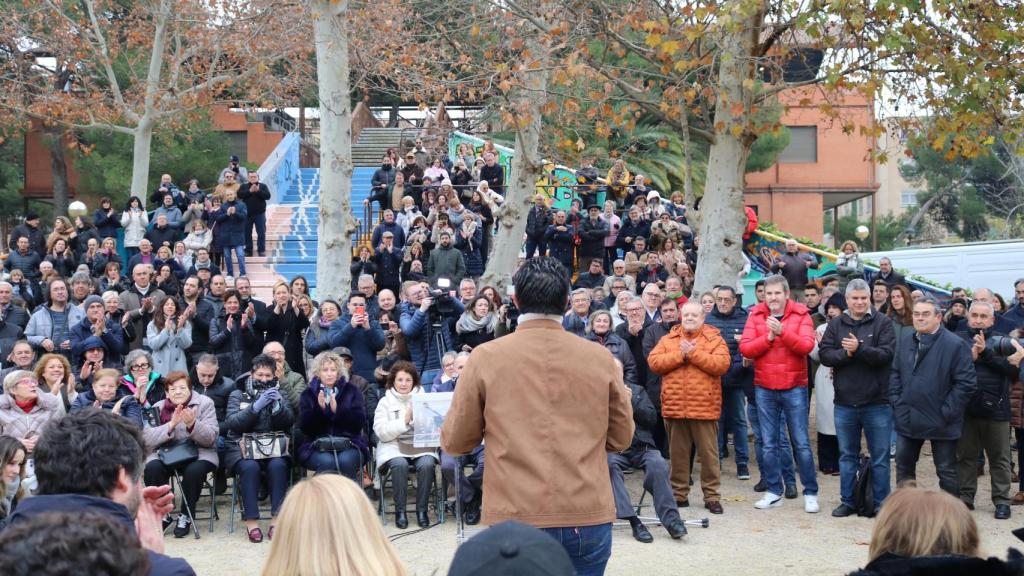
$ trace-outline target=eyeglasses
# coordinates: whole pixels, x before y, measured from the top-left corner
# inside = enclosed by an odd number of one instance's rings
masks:
[[[139,364],[135,364],[130,367],[134,370],[149,369],[152,365],[148,363],[141,363]]]
[[[934,315],[935,314],[931,311],[919,311],[921,312],[914,311],[916,312],[912,312],[912,317],[915,318],[926,318]]]

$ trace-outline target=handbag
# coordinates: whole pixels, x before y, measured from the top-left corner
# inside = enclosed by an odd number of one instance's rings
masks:
[[[325,436],[316,439],[314,442],[314,447],[317,451],[324,452],[343,452],[355,447],[350,438],[341,436]]]
[[[195,442],[190,439],[185,439],[166,444],[158,448],[157,453],[158,459],[166,466],[170,468],[176,468],[198,460],[198,447]]]
[[[289,439],[287,435],[281,432],[269,432],[265,433],[244,433],[239,441],[242,458],[257,460],[289,456]]]

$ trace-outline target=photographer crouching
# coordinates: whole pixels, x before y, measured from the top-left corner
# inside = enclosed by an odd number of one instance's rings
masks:
[[[420,374],[425,391],[429,391],[435,377],[441,370],[441,359],[445,352],[454,350],[454,341],[450,329],[450,322],[459,317],[464,311],[464,306],[455,295],[455,291],[451,289],[451,280],[442,277],[437,279],[437,287],[431,288],[427,283],[407,282],[402,286],[405,299],[401,307],[400,328],[406,340],[413,363]]]

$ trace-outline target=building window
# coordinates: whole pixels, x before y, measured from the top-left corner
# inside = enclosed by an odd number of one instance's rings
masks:
[[[917,206],[917,190],[904,190],[901,194],[901,208],[908,208],[912,207]]]
[[[790,143],[779,155],[779,163],[817,163],[817,126],[788,126],[791,137]]]

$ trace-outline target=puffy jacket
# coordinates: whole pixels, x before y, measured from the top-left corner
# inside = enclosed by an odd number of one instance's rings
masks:
[[[134,519],[126,507],[107,498],[77,494],[58,494],[54,495],[38,495],[21,501],[10,519],[11,526],[50,512],[67,512],[79,514],[83,512],[98,513],[123,523],[126,530],[134,535],[136,531]],[[195,572],[184,559],[170,557],[148,550],[149,564],[147,576],[195,576]]]
[[[26,278],[33,281],[39,281],[41,277],[39,267],[43,257],[30,249],[27,254],[22,254],[15,250],[10,252],[7,259],[4,264],[4,268],[8,273],[16,269],[21,270]]]
[[[360,449],[364,461],[368,461],[370,456],[367,442],[363,432],[366,422],[366,410],[363,393],[352,383],[342,380],[336,384],[337,403],[337,412],[331,412],[328,405],[326,409],[319,407],[318,396],[322,387],[319,378],[314,377],[301,395],[299,401],[298,426],[305,438],[298,451],[299,462],[307,463],[315,450],[315,439],[327,436],[340,436],[350,438],[353,444]]]
[[[124,229],[124,247],[137,248],[146,233],[146,228],[149,222],[149,218],[147,212],[143,210],[137,211],[123,211],[121,218],[121,224]]]
[[[967,405],[966,413],[972,417],[1000,421],[1010,421],[1010,409],[1009,386],[1017,378],[1019,369],[1008,362],[1005,358],[994,353],[986,347],[974,362],[977,388]],[[969,344],[973,346],[973,334],[968,330],[957,334]],[[986,331],[985,337],[1006,335],[994,331],[990,333]]]
[[[583,219],[580,230],[581,243],[578,250],[578,255],[581,257],[595,258],[604,256],[604,240],[610,233],[609,223],[599,217],[596,222],[589,218]]]
[[[346,313],[331,323],[327,338],[327,345],[324,349],[343,347],[349,348],[353,361],[352,372],[361,376],[368,381],[374,381],[374,371],[376,367],[376,354],[385,346],[385,335],[378,322],[371,314],[369,318],[369,328],[358,327],[352,327],[352,314]]]
[[[144,397],[143,408],[151,407],[161,400],[165,399],[165,382],[161,374],[155,371],[151,371],[147,383]],[[137,389],[133,375],[129,372],[119,378],[118,385],[117,396],[126,395],[134,395]]]
[[[260,340],[256,334],[252,322],[248,322],[244,328],[239,326],[241,314],[236,318],[232,330],[227,330],[227,318],[226,311],[222,309],[215,320],[211,322],[209,335],[210,351],[216,355],[222,372],[228,377],[236,379],[250,370],[254,351],[261,345]]]
[[[961,434],[965,409],[976,389],[976,375],[969,345],[954,334],[940,327],[936,333],[921,336],[916,333],[907,333],[899,343],[898,362],[891,371],[889,397],[894,409],[894,422],[896,431],[903,436],[916,439],[956,440]]]
[[[229,248],[245,244],[245,234],[247,222],[247,209],[245,203],[237,200],[230,202],[224,202],[219,210],[214,213],[214,218],[217,224],[217,233],[222,247]],[[230,216],[227,211],[230,207],[234,207],[236,212]]]
[[[244,384],[230,394],[227,407],[226,426],[228,430],[224,460],[225,471],[233,471],[237,463],[242,459],[240,447],[238,443],[244,433],[282,432],[290,435],[295,419],[293,409],[287,400],[270,403],[259,412],[252,410],[252,404],[265,389],[256,387],[250,378],[246,378]]]
[[[586,336],[588,340],[595,342],[605,347],[623,366],[623,376],[624,382],[628,385],[633,386],[637,386],[637,373],[635,360],[626,342],[613,332],[609,332],[602,337],[592,332]]]
[[[722,314],[716,306],[706,318],[706,324],[713,326],[718,329],[728,347],[731,358],[731,363],[728,371],[722,378],[722,388],[741,388],[752,395],[753,379],[753,366],[743,366],[743,356],[739,350],[740,341],[737,336],[741,337],[749,315],[747,311],[739,306],[735,306],[729,315]]]
[[[695,333],[687,334],[681,325],[674,326],[665,337],[661,338],[648,357],[649,370],[662,376],[661,411],[664,418],[707,420],[719,420],[721,416],[722,395],[721,378],[729,369],[731,361],[728,347],[716,328],[705,324]],[[688,339],[692,338],[696,346],[695,350],[685,357],[679,349],[684,336]]]
[[[1024,427],[1024,366],[1021,367],[1010,389],[1011,419],[1011,426],[1015,428],[1020,428]]]
[[[855,406],[888,403],[889,379],[895,351],[895,333],[892,320],[876,310],[869,315],[855,321],[846,311],[830,321],[818,346],[820,363],[833,369],[834,405]],[[852,334],[859,340],[858,349],[850,357],[842,346],[842,340]]]
[[[47,392],[40,388],[35,406],[27,413],[17,406],[13,397],[9,394],[0,395],[0,433],[17,438],[24,438],[31,432],[42,433],[44,425],[51,420],[61,418],[64,414],[61,397]]]
[[[782,335],[769,342],[768,335],[769,331],[766,322],[771,313],[766,303],[759,303],[751,309],[743,333],[740,345],[740,352],[743,356],[754,360],[754,384],[767,389],[778,390],[785,390],[808,385],[808,371],[807,358],[816,343],[813,324],[806,306],[787,300],[781,322],[783,326]]]
[[[535,205],[530,208],[527,217],[526,233],[528,238],[538,242],[543,240],[546,231],[552,220],[550,212],[546,207],[540,209]]]

